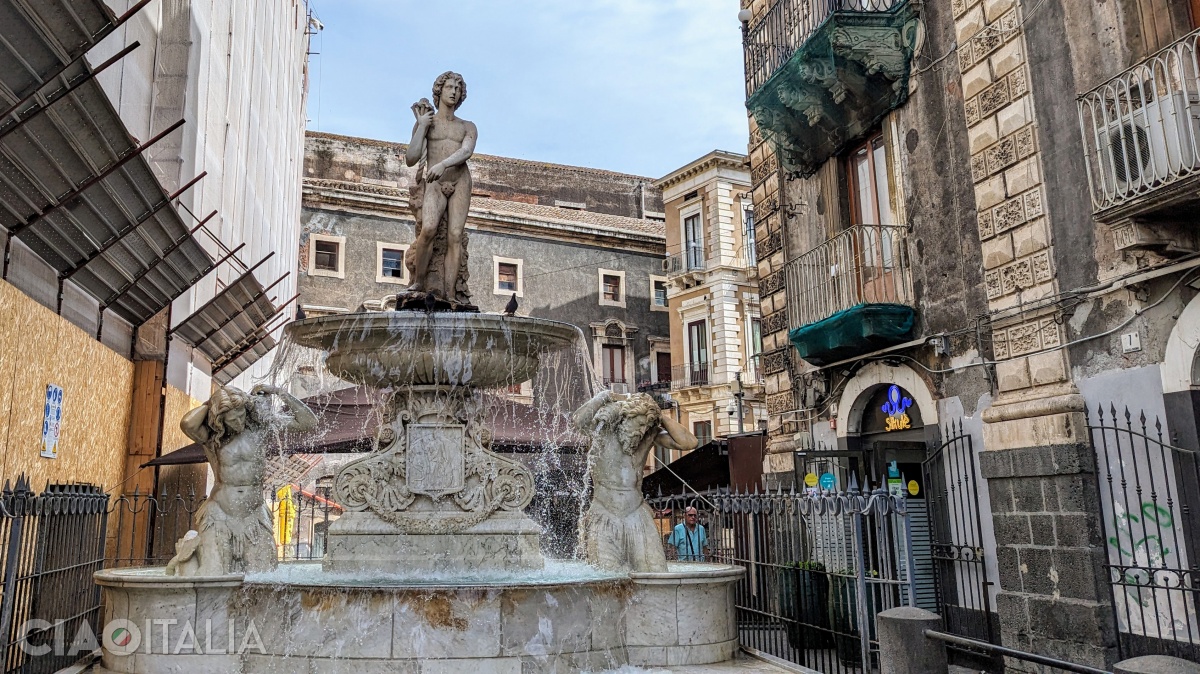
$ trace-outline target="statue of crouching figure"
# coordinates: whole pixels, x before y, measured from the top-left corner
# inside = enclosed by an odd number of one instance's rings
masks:
[[[270,515],[264,503],[263,494],[267,435],[278,430],[305,431],[315,428],[316,419],[312,412],[296,398],[274,386],[258,385],[249,394],[232,387],[220,387],[207,403],[186,413],[180,425],[186,435],[202,445],[215,479],[207,499],[197,513],[197,531],[190,531],[177,544],[175,557],[167,564],[166,575],[209,576],[270,570],[276,566],[277,558]],[[289,414],[276,414],[270,396],[280,397]]]
[[[598,568],[620,572],[664,572],[667,568],[663,544],[649,507],[645,502],[641,491],[644,467],[650,451],[656,446],[676,450],[692,450],[699,444],[694,435],[661,411],[657,402],[647,394],[617,394],[607,390],[599,393],[574,413],[573,424],[592,437],[588,455],[593,483],[593,496],[581,527],[588,563]]]

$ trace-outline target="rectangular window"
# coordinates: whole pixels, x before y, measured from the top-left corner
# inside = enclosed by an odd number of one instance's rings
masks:
[[[602,348],[602,357],[603,379],[605,384],[621,383],[625,383],[624,347],[620,346],[604,345]]]
[[[381,252],[381,275],[390,278],[403,278],[405,274],[404,259],[404,250],[385,248]]]
[[[696,213],[684,218],[684,237],[686,269],[690,271],[702,269],[704,265],[704,249],[701,225],[701,213]]]
[[[688,323],[689,356],[688,385],[708,385],[708,365],[707,332],[705,319]]]
[[[621,279],[618,275],[605,274],[603,277],[603,291],[604,299],[614,302],[619,302],[621,299]]]
[[[315,252],[314,265],[317,270],[324,271],[335,272],[339,271],[340,243],[335,241],[321,240],[315,241]]]
[[[851,152],[849,171],[852,205],[852,225],[874,224],[887,226],[894,224],[891,208],[890,190],[887,178],[887,153],[882,135],[877,134]]]
[[[517,287],[518,269],[516,264],[510,263],[498,263],[497,268],[497,273],[498,277],[497,284],[501,290],[516,291]]]
[[[653,294],[654,306],[661,307],[668,307],[667,288],[666,281],[654,280],[653,283]]]
[[[745,228],[745,239],[746,261],[748,267],[753,267],[757,265],[756,241],[754,214],[752,209],[746,208],[743,213]]]
[[[712,421],[698,421],[693,423],[693,433],[699,442],[698,447],[701,447],[708,443],[712,440]]]

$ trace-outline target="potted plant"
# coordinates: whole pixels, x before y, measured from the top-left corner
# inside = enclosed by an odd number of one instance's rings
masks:
[[[858,615],[858,583],[857,572],[853,569],[844,569],[833,573],[829,597],[829,602],[835,645],[840,662],[846,667],[859,667],[862,663],[860,640],[861,636]],[[868,591],[866,595],[866,613],[868,617],[870,637],[874,637],[874,606],[873,593]],[[879,574],[873,570],[868,572],[868,576],[875,577]]]
[[[787,566],[780,595],[781,613],[788,619],[787,630],[789,645],[798,650],[829,648],[831,644],[828,611],[828,580],[825,566],[819,561],[800,561]]]

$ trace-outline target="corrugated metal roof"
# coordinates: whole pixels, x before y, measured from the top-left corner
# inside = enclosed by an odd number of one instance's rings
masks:
[[[268,323],[278,315],[284,303],[277,305],[270,296],[271,291],[285,276],[264,288],[254,275],[254,271],[272,256],[268,255],[219,292],[216,296],[172,329],[172,334],[199,350],[213,363],[214,375],[221,383],[226,383],[275,347],[275,340],[271,337]]]
[[[141,145],[131,136],[81,55],[121,22],[98,0],[0,0],[0,110],[6,111],[0,122],[0,226],[25,243],[63,277],[70,279],[131,324],[141,325],[213,269],[213,262],[173,207],[169,207],[174,195],[167,195],[142,153],[150,144],[177,130],[182,121]]]

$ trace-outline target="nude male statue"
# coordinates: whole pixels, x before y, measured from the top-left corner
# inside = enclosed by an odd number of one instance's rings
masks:
[[[466,98],[466,86],[461,74],[448,71],[437,77],[433,86],[433,106],[424,98],[412,106],[416,120],[411,141],[407,147],[405,161],[410,168],[425,159],[426,168],[420,231],[409,252],[412,262],[413,282],[407,290],[431,292],[453,301],[462,251],[462,237],[470,206],[472,179],[466,162],[473,154],[477,139],[477,128],[472,122],[456,117],[456,111]],[[434,243],[443,213],[447,216],[447,245],[443,268],[443,288],[429,288],[427,279]]]
[[[258,385],[249,394],[232,387],[219,387],[207,403],[188,412],[179,424],[186,435],[202,445],[215,478],[211,492],[197,514],[198,536],[191,532],[177,543],[176,554],[167,566],[167,575],[221,575],[240,572],[268,570],[276,566],[276,553],[270,516],[263,499],[265,448],[269,433],[279,430],[306,431],[316,427],[316,417],[302,402],[275,386]],[[275,414],[269,396],[278,396],[284,403],[289,415]]]
[[[599,568],[622,572],[666,572],[666,559],[660,534],[641,492],[644,466],[650,451],[656,446],[676,450],[692,450],[699,444],[694,435],[661,411],[657,402],[647,394],[617,394],[607,390],[599,393],[575,412],[573,422],[577,428],[592,435],[589,457],[594,488],[592,500],[583,522],[587,562]]]

